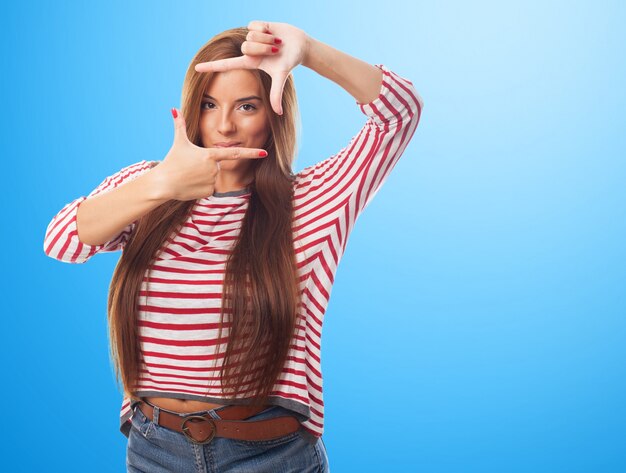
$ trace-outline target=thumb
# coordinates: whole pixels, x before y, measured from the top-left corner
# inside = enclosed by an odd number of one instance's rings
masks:
[[[285,83],[287,79],[289,71],[281,71],[272,77],[270,93],[270,102],[275,112],[279,115],[283,115],[282,102],[282,97]]]
[[[174,119],[174,124],[175,128],[174,139],[176,141],[180,140],[184,140],[189,141],[186,132],[186,124],[183,115],[176,108],[172,108],[171,112]]]

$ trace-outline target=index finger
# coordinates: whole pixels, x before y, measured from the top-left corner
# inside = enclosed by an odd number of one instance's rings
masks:
[[[263,149],[239,147],[215,147],[209,149],[211,150],[210,157],[218,161],[224,160],[245,159],[256,159],[265,157],[269,154]]]
[[[237,56],[239,57],[229,58],[211,61],[199,63],[195,65],[195,70],[198,72],[218,72],[227,71],[233,69],[245,69],[250,67],[246,67],[246,56]]]
[[[254,20],[250,21],[247,27],[249,30],[253,30],[260,31],[265,33],[269,33],[270,31],[270,22],[263,21],[257,20]]]

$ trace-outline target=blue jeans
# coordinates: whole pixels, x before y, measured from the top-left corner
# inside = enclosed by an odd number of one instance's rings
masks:
[[[131,419],[132,427],[130,431],[127,446],[126,461],[128,473],[227,473],[314,473],[329,473],[328,457],[322,440],[310,441],[313,437],[301,427],[298,431],[273,440],[263,441],[237,440],[215,436],[208,444],[199,445],[192,442],[182,433],[158,425],[159,408],[154,410],[154,418],[151,422],[136,405]],[[293,415],[293,412],[280,406],[273,406],[245,420],[261,420],[286,415]],[[201,412],[215,419],[219,419],[219,408]]]

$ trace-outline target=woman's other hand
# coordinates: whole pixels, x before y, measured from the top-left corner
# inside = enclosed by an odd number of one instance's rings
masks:
[[[284,85],[291,70],[303,62],[306,55],[309,43],[309,36],[302,30],[286,23],[258,21],[250,21],[248,27],[249,31],[245,41],[241,47],[243,56],[200,63],[196,64],[195,68],[196,72],[219,72],[234,69],[260,69],[266,72],[271,78],[270,102],[274,111],[282,116],[282,97]]]
[[[191,142],[187,135],[184,117],[176,109],[172,109],[172,114],[174,118],[175,132],[173,145],[162,162],[151,171],[156,175],[161,195],[167,198],[182,201],[195,200],[213,195],[219,169],[219,162],[223,160],[244,159],[257,159],[267,156],[267,152],[263,149],[239,147],[211,148],[200,147]]]

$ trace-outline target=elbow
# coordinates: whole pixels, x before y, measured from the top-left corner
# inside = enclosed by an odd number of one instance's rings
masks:
[[[421,117],[422,112],[424,104],[423,99],[420,97],[419,103],[418,118],[418,122]]]
[[[43,243],[43,250],[45,255],[58,261],[69,263],[83,263],[87,261],[91,255],[87,247],[80,242],[75,231],[66,231],[67,229],[54,228],[54,219],[47,228]]]
[[[419,122],[422,112],[424,104],[424,100],[412,83],[411,84],[410,88],[411,102],[412,105],[411,110],[411,118],[416,121]]]
[[[420,120],[423,108],[424,102],[422,97],[410,81],[409,84],[410,84],[405,92],[403,106],[397,114],[399,119],[404,123],[404,126],[417,126]]]
[[[44,253],[49,257],[58,261],[66,263],[75,264],[79,264],[87,262],[91,255],[86,255],[82,252],[77,253],[69,247],[59,250],[56,248],[49,248],[44,241]]]
[[[424,107],[424,103],[423,99],[420,94],[416,92],[417,104],[417,110],[418,116],[421,115],[423,107]]]
[[[45,255],[49,257],[54,259],[58,259],[57,256],[57,252],[54,251],[56,241],[58,238],[53,235],[53,233],[55,218],[48,225],[44,236],[43,243],[43,250]]]
[[[43,248],[44,254],[49,257],[58,261],[70,263],[77,263],[82,262],[75,259],[71,258],[72,252],[68,251],[70,245],[65,245],[58,241],[54,241],[51,235],[46,235],[45,239],[44,237]]]

